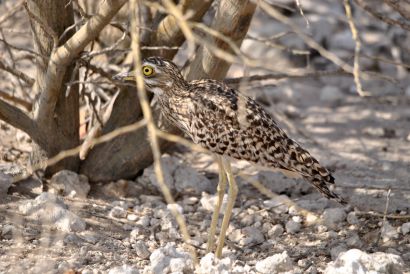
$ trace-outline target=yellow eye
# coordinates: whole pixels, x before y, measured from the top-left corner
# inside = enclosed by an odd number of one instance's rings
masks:
[[[150,76],[154,74],[154,70],[153,67],[146,65],[147,66],[143,66],[142,71],[145,76]]]

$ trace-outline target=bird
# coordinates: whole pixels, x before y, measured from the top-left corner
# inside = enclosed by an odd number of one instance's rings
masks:
[[[244,160],[259,165],[281,171],[288,176],[304,178],[326,197],[344,204],[346,202],[329,187],[335,184],[335,180],[329,170],[324,167],[305,149],[285,133],[274,119],[261,105],[251,98],[244,95],[220,81],[209,79],[204,79],[188,81],[184,79],[178,66],[171,61],[161,57],[155,56],[144,59],[141,63],[141,69],[146,89],[156,95],[163,116],[179,128],[197,144],[215,154],[219,169],[219,180],[217,190],[217,199],[208,236],[207,251],[212,253],[216,244],[214,240],[221,206],[228,182],[229,187],[228,198],[215,254],[217,258],[221,258],[227,229],[238,190],[231,167],[232,159]],[[113,79],[123,81],[135,81],[134,71],[118,73]]]

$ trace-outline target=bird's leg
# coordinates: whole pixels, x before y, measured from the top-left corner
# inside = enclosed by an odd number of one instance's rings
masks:
[[[233,207],[237,196],[238,188],[231,170],[231,165],[228,159],[223,159],[223,167],[227,175],[229,185],[228,200],[223,220],[219,237],[218,246],[217,245],[216,256],[217,258],[221,258],[223,248],[227,229],[228,228],[230,219],[232,212]]]
[[[215,207],[213,213],[212,217],[210,230],[209,232],[207,248],[207,253],[213,251],[214,247],[214,240],[216,229],[216,227],[218,223],[220,210],[222,203],[226,187],[226,175],[225,170],[224,170],[222,161],[223,161],[221,156],[217,156],[216,158],[218,163],[219,175],[219,180],[217,188],[217,199]]]

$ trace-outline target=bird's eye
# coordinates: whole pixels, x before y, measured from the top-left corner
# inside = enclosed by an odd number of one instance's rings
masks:
[[[154,70],[153,67],[146,65],[147,66],[143,66],[142,71],[145,76],[152,76],[154,74]]]

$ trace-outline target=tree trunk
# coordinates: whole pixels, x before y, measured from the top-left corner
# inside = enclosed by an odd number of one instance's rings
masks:
[[[34,162],[39,162],[43,161],[43,156],[51,157],[63,150],[69,149],[79,145],[79,106],[78,85],[72,86],[70,94],[66,95],[66,88],[65,83],[70,81],[73,70],[73,65],[69,65],[63,76],[63,80],[59,85],[59,90],[58,99],[54,111],[54,117],[49,117],[49,123],[38,123],[39,136],[32,138],[37,142],[39,146],[34,148]],[[64,1],[44,0],[31,0],[27,2],[29,10],[46,25],[53,30],[58,37],[70,26],[74,23],[74,14],[71,2]],[[34,43],[34,49],[43,56],[51,56],[53,48],[53,40],[40,24],[38,21],[31,19],[31,23]],[[45,87],[48,67],[49,59],[45,57],[37,57],[36,83],[35,88],[42,92]],[[79,161],[78,157],[71,157],[63,160],[53,166],[47,168],[47,173],[51,174],[61,169],[69,169],[77,172],[79,165]],[[74,34],[75,28],[67,33],[59,43],[63,44]],[[39,149],[43,151],[35,151]]]

